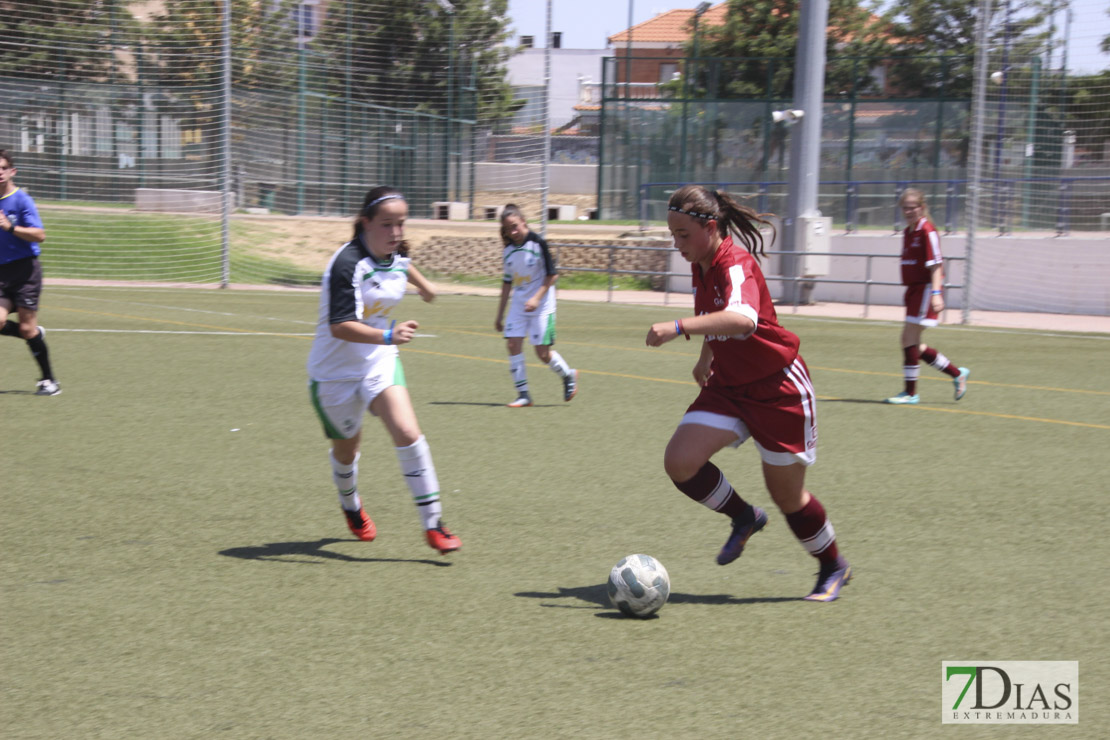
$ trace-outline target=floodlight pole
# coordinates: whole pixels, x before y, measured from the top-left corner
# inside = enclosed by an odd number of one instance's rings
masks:
[[[306,87],[307,83],[304,32],[304,0],[299,0],[297,7],[297,37],[298,59],[297,131],[298,150],[297,161],[297,214],[304,213],[306,188],[305,183],[306,174],[305,151],[307,146],[306,133]]]
[[[222,39],[222,113],[220,127],[221,149],[221,159],[220,170],[222,182],[221,195],[222,208],[221,221],[221,288],[228,288],[230,281],[230,243],[229,226],[231,210],[231,116],[232,112],[231,59],[231,0],[223,0]]]
[[[798,42],[795,60],[794,107],[804,112],[795,126],[791,138],[791,153],[786,215],[783,219],[784,235],[782,252],[799,252],[804,249],[800,219],[819,215],[817,198],[820,175],[820,147],[824,93],[824,73],[826,61],[826,29],[828,13],[828,0],[802,0],[800,9]],[[794,256],[783,260],[783,276],[787,278],[783,285],[783,300],[795,303],[798,299],[802,266],[801,257]]]
[[[989,31],[992,19],[992,0],[979,0],[975,31],[976,45],[973,80],[973,99],[971,115],[971,134],[968,157],[969,166],[967,192],[967,234],[965,252],[963,305],[961,315],[961,324],[970,324],[974,285],[974,259],[982,196],[983,149],[985,135],[987,70],[989,63]]]
[[[694,10],[693,23],[693,58],[687,58],[683,73],[683,80],[680,146],[680,154],[678,171],[681,178],[686,178],[686,165],[688,137],[687,133],[688,121],[688,105],[690,93],[689,79],[698,64],[699,25],[701,17],[712,5],[708,2],[703,2]]]
[[[546,238],[547,234],[550,180],[551,140],[550,111],[551,59],[551,51],[553,42],[552,25],[552,0],[547,0],[546,7],[543,98],[542,116],[543,134],[543,153],[541,165],[541,236]]]

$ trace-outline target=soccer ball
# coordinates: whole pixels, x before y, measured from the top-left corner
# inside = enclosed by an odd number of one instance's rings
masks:
[[[627,616],[646,618],[658,611],[666,602],[670,593],[670,581],[666,568],[652,556],[641,554],[633,554],[622,559],[612,568],[609,576],[607,589],[611,603]]]

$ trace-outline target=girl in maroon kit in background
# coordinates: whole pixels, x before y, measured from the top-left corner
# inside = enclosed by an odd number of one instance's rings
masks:
[[[737,447],[751,437],[761,456],[764,479],[769,494],[806,550],[821,562],[817,582],[807,601],[833,601],[851,577],[851,566],[838,552],[834,530],[820,502],[804,487],[805,469],[816,460],[816,399],[804,360],[798,355],[799,337],[780,326],[757,259],[764,254],[760,224],[770,225],[760,214],[738,203],[730,195],[692,185],[677,190],[669,201],[668,226],[677,248],[692,265],[696,316],[654,324],[647,334],[646,344],[657,347],[682,335],[705,335],[693,375],[702,390],[686,412],[666,448],[664,466],[675,486],[690,498],[732,518],[732,531],[716,559],[725,566],[740,556],[748,539],[767,524],[767,513],[741,498],[709,458],[726,446]]]
[[[919,361],[923,359],[936,369],[952,377],[955,389],[954,400],[959,401],[966,393],[969,368],[955,366],[941,353],[921,342],[924,328],[937,325],[939,315],[944,309],[943,289],[944,275],[939,235],[931,221],[924,194],[918,189],[908,188],[903,193],[899,201],[907,226],[903,233],[903,248],[901,258],[901,277],[906,288],[905,295],[906,317],[901,337],[904,359],[904,390],[895,396],[885,399],[885,403],[903,405],[920,403],[916,387],[919,374]]]

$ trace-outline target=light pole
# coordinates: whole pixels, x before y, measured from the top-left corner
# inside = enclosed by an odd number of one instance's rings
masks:
[[[456,29],[456,17],[455,6],[447,0],[437,0],[438,5],[449,17],[448,70],[446,85],[446,117],[445,126],[446,142],[444,148],[444,181],[447,191],[447,200],[452,201],[457,200],[458,192],[461,188],[459,179],[461,175],[461,160],[456,166],[455,188],[451,188],[450,166],[452,149],[457,148],[455,145],[454,96]]]
[[[1001,236],[1006,233],[1003,212],[1003,188],[1001,182],[1001,170],[1007,99],[1007,86],[1010,69],[1009,56],[1011,36],[1011,3],[1006,0],[1005,7],[1005,18],[1002,69],[992,74],[992,79],[997,80],[1001,86],[997,122],[994,161],[994,189],[995,199],[994,220]]]
[[[692,57],[687,60],[686,68],[683,72],[683,94],[681,126],[679,167],[677,179],[681,180],[685,178],[686,166],[687,137],[688,104],[690,92],[689,80],[697,64],[699,37],[699,30],[700,18],[712,5],[708,2],[703,2],[695,8],[693,20],[693,42]]]

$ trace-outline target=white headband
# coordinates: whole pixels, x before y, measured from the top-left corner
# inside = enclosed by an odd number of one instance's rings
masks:
[[[393,193],[382,196],[374,200],[367,204],[366,209],[370,208],[386,200],[393,199],[404,199],[404,196],[398,193]]]

